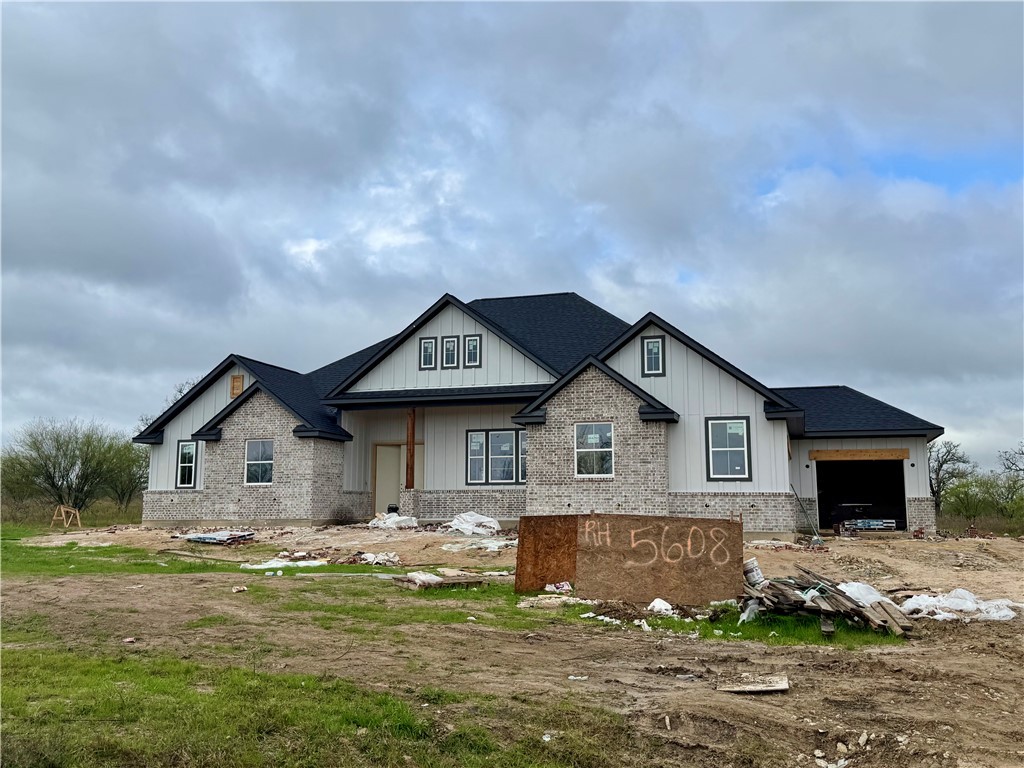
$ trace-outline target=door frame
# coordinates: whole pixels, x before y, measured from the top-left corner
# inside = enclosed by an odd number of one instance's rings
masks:
[[[377,490],[376,486],[377,468],[377,446],[393,446],[400,447],[406,445],[406,441],[377,441],[372,443],[371,452],[371,510],[376,510],[376,502]],[[419,440],[413,443],[416,448],[424,446],[423,440]],[[400,476],[400,488],[402,483]]]

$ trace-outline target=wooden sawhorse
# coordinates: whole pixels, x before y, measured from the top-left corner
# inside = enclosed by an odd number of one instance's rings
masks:
[[[82,527],[79,510],[65,505],[58,505],[55,509],[54,514],[51,520],[50,529],[59,519],[62,523],[66,530],[74,521],[80,529]]]

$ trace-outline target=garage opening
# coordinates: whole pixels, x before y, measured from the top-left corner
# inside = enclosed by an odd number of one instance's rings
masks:
[[[897,530],[906,530],[907,524],[903,462],[898,460],[850,460],[846,461],[816,461],[819,517],[819,526],[826,530],[841,522],[854,519],[895,519]]]

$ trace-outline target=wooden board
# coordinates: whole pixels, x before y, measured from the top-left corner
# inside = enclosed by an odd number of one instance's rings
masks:
[[[546,585],[566,581],[574,583],[576,578],[577,532],[578,515],[529,516],[525,515],[520,518],[515,578],[515,592],[542,591]]]
[[[717,691],[737,693],[754,693],[783,692],[789,690],[788,675],[768,675],[764,676],[744,675],[737,680],[719,683],[716,687]]]
[[[898,448],[896,449],[860,449],[814,450],[809,451],[809,459],[813,461],[845,461],[868,460],[910,460],[909,448]]]
[[[655,598],[662,598],[674,604],[689,605],[704,605],[711,601],[735,598],[743,593],[743,560],[742,523],[721,519],[689,518],[643,515],[586,515],[578,518],[575,584],[577,596],[589,599],[618,600],[646,605]]]

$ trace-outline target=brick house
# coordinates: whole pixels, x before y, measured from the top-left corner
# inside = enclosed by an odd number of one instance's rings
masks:
[[[943,433],[942,428],[845,386],[768,388],[652,313],[630,325],[573,293],[461,301],[446,294],[398,334],[305,375],[235,354],[227,357],[134,440],[151,446],[149,487],[144,496],[143,520],[161,524],[230,521],[267,524],[364,520],[391,507],[426,520],[443,520],[470,509],[512,522],[521,515],[591,512],[652,513],[718,517],[741,511],[749,532],[793,532],[812,518],[823,527],[854,517],[896,519],[898,528],[934,528],[934,509],[928,486],[927,444]]]

